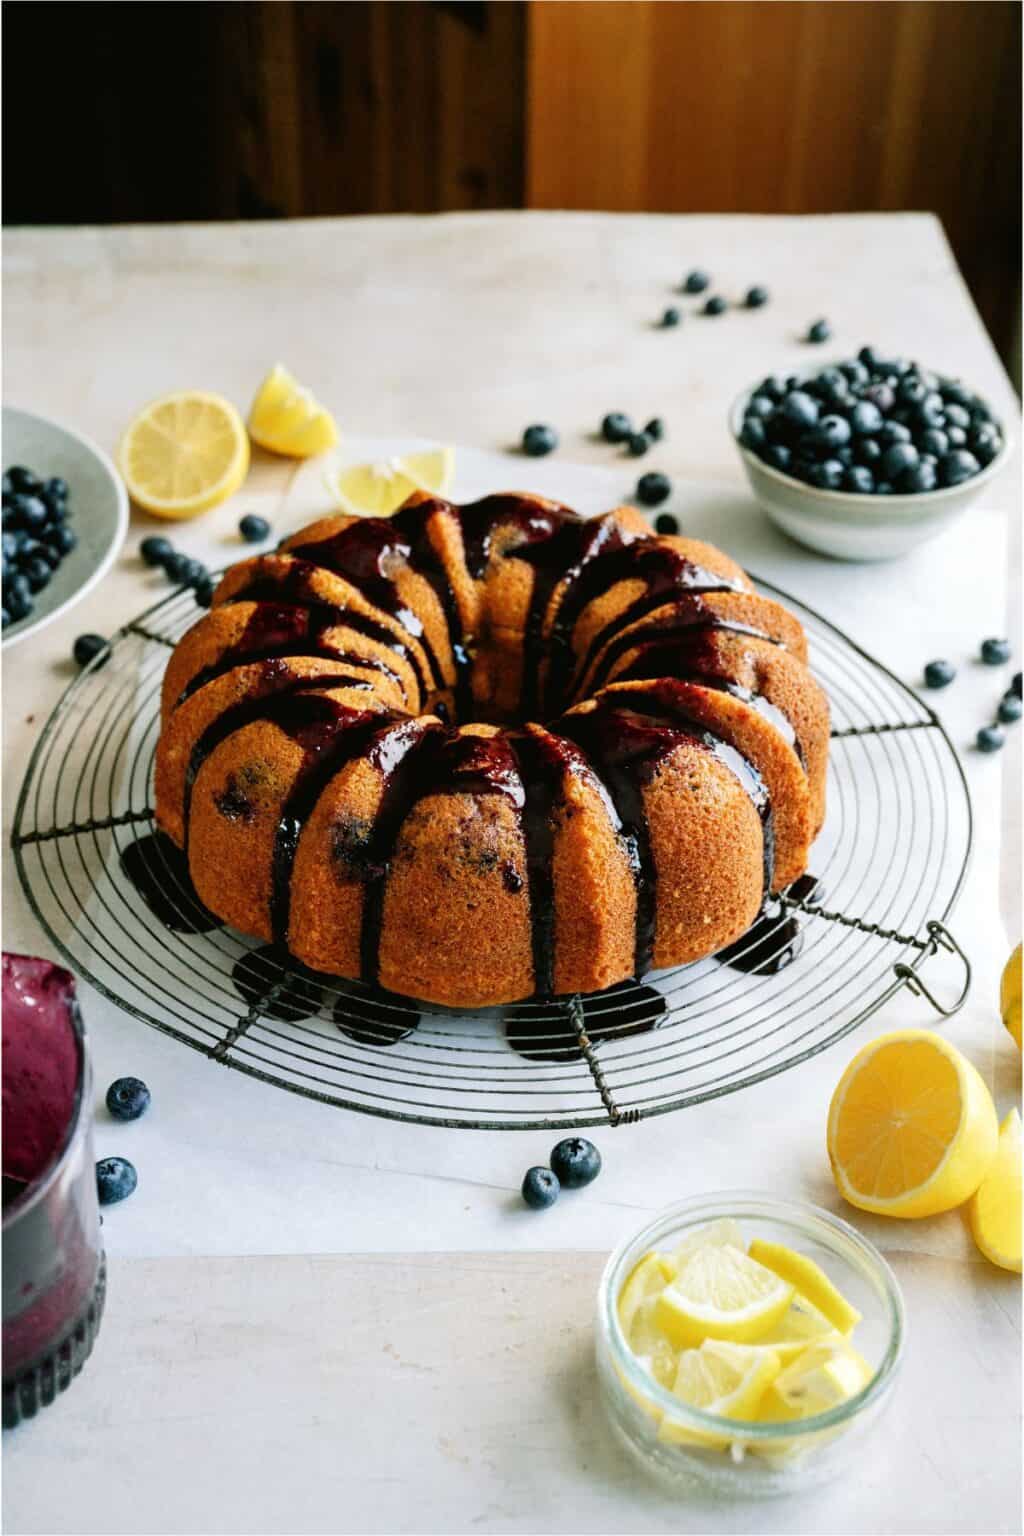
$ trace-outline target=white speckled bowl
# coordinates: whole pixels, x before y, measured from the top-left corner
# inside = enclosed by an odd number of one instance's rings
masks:
[[[882,561],[903,555],[918,545],[940,534],[966,511],[1007,462],[1013,445],[1002,423],[1003,447],[995,459],[973,478],[960,485],[923,493],[883,496],[820,490],[773,468],[741,444],[739,436],[747,403],[758,385],[741,393],[729,412],[729,426],[754,495],[771,521],[796,541],[820,553],[847,561]]]
[[[26,465],[45,478],[61,475],[69,484],[72,526],[79,542],[60,564],[49,585],[36,595],[33,613],[3,631],[4,649],[23,640],[78,602],[106,573],[124,542],[129,520],[128,499],[123,484],[106,454],[88,439],[60,424],[19,409],[4,405],[2,419],[2,451],[4,468],[17,464]]]

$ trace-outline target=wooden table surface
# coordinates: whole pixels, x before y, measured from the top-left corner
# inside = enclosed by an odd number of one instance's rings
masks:
[[[599,1257],[593,1228],[549,1224],[551,1252],[509,1253],[492,1226],[481,1243],[482,1188],[469,1169],[435,1181],[466,1214],[443,1207],[459,1253],[403,1253],[399,1186],[377,1170],[395,1146],[419,1149],[424,1193],[441,1132],[406,1135],[365,1122],[367,1159],[345,1241],[328,1253],[225,1254],[214,1244],[218,1204],[248,1153],[263,1168],[280,1095],[253,1087],[250,1149],[217,1144],[216,1096],[231,1086],[205,1066],[204,1092],[190,1130],[205,1148],[207,1184],[168,1206],[167,1246],[131,1247],[130,1205],[107,1217],[111,1305],[94,1361],[72,1391],[40,1421],[4,1438],[4,1525],[9,1532],[638,1531],[994,1532],[1020,1529],[1019,1284],[982,1266],[889,1244],[918,1340],[882,1449],[848,1483],[765,1507],[672,1502],[647,1486],[614,1446],[600,1416],[589,1358],[590,1310]],[[348,433],[427,437],[504,450],[533,419],[557,426],[565,459],[616,467],[627,495],[638,469],[595,440],[594,429],[609,408],[671,421],[657,468],[738,494],[741,474],[724,424],[728,402],[755,377],[843,355],[871,340],[965,377],[1012,421],[1018,407],[934,219],[921,215],[796,219],[515,214],[133,229],[15,231],[5,236],[7,400],[67,421],[109,448],[144,399],[187,385],[221,390],[245,408],[261,375],[278,357],[329,402]],[[98,590],[5,663],[6,818],[34,735],[67,679],[72,637],[121,623],[153,597],[132,552],[152,523],[136,518],[125,557]],[[771,306],[661,332],[653,325],[682,272],[706,265],[730,295],[762,280],[774,292]],[[998,816],[980,855],[993,885],[1002,877],[1006,931],[1019,933],[1019,861],[999,859]],[[243,498],[213,517],[226,531],[245,503],[286,495],[291,470],[259,455]],[[5,860],[4,883],[8,946],[47,949]],[[141,1026],[105,1014],[95,1050],[112,1071]],[[1019,552],[1019,496],[1014,472],[989,504],[1006,510]],[[835,343],[819,354],[798,339],[820,313],[833,321]],[[275,1211],[287,1211],[286,1164],[302,1166],[299,1142],[273,1168]],[[634,1151],[637,1217],[645,1198],[642,1127]],[[987,783],[1019,777],[1019,739]],[[632,1202],[626,1183],[609,1175],[607,1213]],[[1016,792],[1004,795],[1004,841],[1020,827]],[[837,564],[824,572],[840,593],[859,579]],[[1000,1089],[1013,1092],[1013,1064],[1000,1055]],[[677,1116],[680,1158],[686,1158],[690,1116]],[[748,1180],[758,1181],[759,1145],[750,1141]],[[174,1178],[174,1146],[164,1143],[165,1185]],[[751,1134],[767,1123],[750,1095]],[[509,481],[529,478],[521,459],[510,460]],[[956,602],[956,571],[936,602]],[[357,1185],[339,1169],[338,1202]],[[147,1034],[154,1053],[178,1049]]]

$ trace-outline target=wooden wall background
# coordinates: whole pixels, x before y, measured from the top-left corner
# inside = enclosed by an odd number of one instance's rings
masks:
[[[681,211],[823,211],[929,208],[941,216],[989,329],[1007,357],[1019,333],[1021,213],[1021,8],[1016,0],[709,0],[542,0],[477,2],[244,0],[239,3],[50,3],[22,0],[4,5],[4,222],[9,224],[211,219],[521,206]]]

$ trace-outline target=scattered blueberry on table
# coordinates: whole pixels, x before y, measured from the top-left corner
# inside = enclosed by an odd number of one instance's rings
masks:
[[[94,633],[86,633],[76,638],[73,647],[73,657],[79,667],[84,668],[106,651],[109,660],[109,644],[105,637]]]
[[[1009,690],[1000,701],[997,712],[999,721],[1003,723],[1014,723],[1020,719],[1024,708],[1020,695]]]
[[[137,1187],[138,1177],[134,1165],[127,1159],[115,1156],[99,1160],[96,1165],[97,1191],[100,1205],[107,1205],[116,1203],[130,1196]]]
[[[76,547],[77,537],[67,523],[71,514],[69,486],[62,477],[53,476],[45,480],[26,466],[10,466],[2,478],[2,570],[4,627],[27,618],[33,612],[35,597],[47,587],[66,556]]]
[[[811,324],[808,329],[806,339],[810,344],[821,344],[826,342],[831,338],[832,332],[829,323],[823,319],[819,319]]]
[[[644,456],[651,446],[651,440],[645,432],[633,432],[627,440],[627,447],[630,455],[635,457]]]
[[[982,641],[980,652],[980,657],[983,663],[990,666],[1002,665],[1009,661],[1011,654],[1011,648],[1008,640],[1004,638],[987,638]]]
[[[998,752],[1005,744],[1005,734],[997,724],[983,726],[977,733],[976,740],[976,745],[979,751],[987,754]]]
[[[661,328],[675,328],[680,324],[681,318],[681,314],[678,308],[674,307],[668,307],[664,311],[661,317],[660,324]]]
[[[174,551],[170,540],[162,536],[151,535],[143,539],[139,546],[140,556],[146,565],[153,567],[162,566],[166,560]]]
[[[956,670],[952,663],[944,658],[928,662],[924,669],[924,678],[926,686],[930,689],[937,690],[945,687],[952,683],[956,676]]]
[[[181,583],[185,581],[189,563],[188,557],[178,551],[173,551],[163,559],[163,567],[168,577],[172,582]]]
[[[723,313],[728,307],[727,301],[720,295],[711,296],[705,303],[702,312],[707,316],[717,316]]]
[[[637,483],[636,490],[637,499],[645,506],[656,506],[668,498],[671,493],[671,482],[667,476],[659,472],[651,472],[640,477]]]
[[[633,432],[632,422],[628,416],[621,412],[610,412],[603,418],[601,426],[601,434],[605,441],[611,444],[619,444],[625,441]]]
[[[126,1122],[138,1119],[147,1109],[151,1101],[151,1093],[144,1081],[135,1077],[126,1077],[115,1080],[108,1088],[105,1099],[107,1109],[113,1118]]]
[[[661,513],[655,518],[654,527],[656,532],[663,535],[674,536],[680,533],[680,523],[673,513]]]
[[[241,518],[238,526],[240,535],[246,542],[253,543],[263,542],[270,538],[271,530],[270,525],[266,518],[253,514],[247,514]]]
[[[601,1155],[593,1143],[583,1137],[571,1137],[562,1140],[553,1149],[550,1159],[550,1165],[561,1186],[568,1188],[581,1188],[589,1184],[599,1175],[602,1165]]]
[[[665,429],[663,420],[658,416],[649,420],[643,429],[645,434],[653,441],[661,441],[665,435]]]
[[[1010,690],[1019,700],[1022,696],[1022,674],[1019,670],[1013,677]]]
[[[548,455],[558,447],[558,437],[553,428],[544,424],[532,424],[526,428],[523,434],[522,443],[523,450],[528,456],[537,457]]]
[[[214,578],[207,572],[194,586],[194,596],[198,605],[207,609],[211,607],[215,588]]]
[[[538,1166],[528,1170],[522,1184],[522,1198],[531,1209],[539,1210],[548,1208],[554,1204],[560,1194],[560,1184],[558,1178],[550,1169]]]
[[[749,395],[739,436],[740,443],[773,468],[819,488],[880,495],[920,494],[966,482],[1003,449],[1002,431],[983,400],[967,391],[960,381],[944,378],[901,358],[891,359],[867,346],[857,356],[807,378],[767,378]]]
[[[748,290],[744,300],[746,308],[758,308],[763,306],[769,302],[769,295],[768,291],[765,287],[758,285],[754,285]]]
[[[693,269],[686,277],[683,284],[683,291],[689,294],[699,294],[705,291],[710,284],[711,279],[708,274],[699,269]]]

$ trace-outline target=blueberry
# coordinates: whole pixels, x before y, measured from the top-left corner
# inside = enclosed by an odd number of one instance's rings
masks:
[[[1022,673],[1018,671],[1012,678],[1010,691],[1018,698],[1022,698]]]
[[[883,448],[891,446],[897,443],[906,443],[911,441],[911,433],[907,425],[892,420],[884,423],[878,434],[878,439]]]
[[[786,386],[785,381],[776,376],[768,376],[763,380],[756,393],[767,396],[772,402],[779,403],[783,399],[786,392]]]
[[[775,409],[775,402],[766,394],[760,392],[753,395],[749,400],[745,409],[745,415],[766,418],[772,415]]]
[[[143,539],[139,546],[139,553],[145,564],[152,567],[162,565],[174,551],[170,540],[165,537],[152,535]]]
[[[5,530],[2,534],[2,554],[4,561],[13,561],[16,557],[21,546],[21,537],[17,532]]]
[[[924,382],[915,374],[911,373],[902,378],[897,388],[897,400],[906,405],[917,406],[924,400],[928,392]]]
[[[872,402],[884,415],[892,410],[895,402],[895,395],[890,385],[883,383],[871,383],[863,390],[863,399]]]
[[[811,324],[807,332],[806,339],[809,343],[816,344],[824,343],[831,339],[832,333],[829,323],[825,319],[820,319]]]
[[[150,1091],[143,1081],[135,1077],[124,1077],[113,1082],[107,1090],[106,1099],[106,1107],[113,1118],[122,1121],[132,1121],[138,1119],[149,1106],[151,1099]]]
[[[80,668],[84,668],[104,652],[109,652],[108,642],[104,637],[94,633],[86,633],[78,637],[74,642],[73,651],[74,660]]]
[[[880,480],[876,481],[875,490],[875,495],[891,495],[893,492],[893,487],[888,481]]]
[[[866,465],[856,464],[847,469],[843,478],[842,488],[847,491],[862,494],[871,494],[874,489],[874,477],[871,471]]]
[[[612,444],[617,444],[623,442],[632,434],[633,428],[629,417],[620,412],[612,412],[604,416],[601,426],[601,434],[605,441]]]
[[[856,441],[854,447],[854,454],[856,461],[869,466],[878,462],[881,458],[882,447],[875,437],[864,437]]]
[[[559,1142],[552,1151],[550,1159],[551,1168],[561,1185],[567,1188],[580,1188],[592,1182],[601,1171],[602,1161],[598,1149],[587,1139],[580,1137],[570,1137]]]
[[[241,518],[238,527],[241,537],[247,542],[254,543],[263,542],[269,539],[271,531],[269,522],[264,518],[254,514],[247,514]]]
[[[947,425],[946,430],[946,435],[949,442],[950,450],[954,450],[963,448],[967,442],[967,433],[963,428]]]
[[[184,564],[181,580],[187,585],[193,587],[209,575],[207,569],[201,561],[193,558],[187,558]]]
[[[558,1198],[560,1191],[560,1185],[556,1176],[550,1169],[538,1166],[529,1169],[524,1178],[521,1191],[524,1202],[532,1209],[539,1210],[552,1206]]]
[[[138,1180],[137,1173],[132,1163],[124,1158],[114,1156],[102,1159],[96,1163],[97,1191],[100,1205],[107,1205],[116,1203],[130,1196],[136,1188]]]
[[[940,478],[944,486],[952,486],[962,483],[980,472],[981,466],[973,454],[963,449],[958,449],[948,453],[940,460],[939,469]]]
[[[835,458],[829,458],[816,466],[811,477],[812,483],[821,490],[837,490],[841,488],[845,471],[842,462]]]
[[[874,371],[877,366],[878,354],[877,349],[871,346],[863,346],[858,353],[858,359],[862,365],[870,371]]]
[[[971,425],[971,414],[964,406],[955,402],[947,402],[945,406],[945,414],[947,422],[966,431]]]
[[[918,445],[922,452],[941,458],[949,451],[949,442],[946,432],[940,428],[932,427],[922,432],[918,440]]]
[[[851,430],[850,423],[843,417],[837,414],[829,414],[820,419],[815,430],[815,435],[819,444],[830,449],[840,449],[849,443],[851,436]]]
[[[18,492],[35,493],[41,488],[41,482],[36,474],[31,470],[23,466],[13,466],[5,473],[3,489]]]
[[[857,403],[850,414],[850,426],[854,434],[858,436],[870,436],[880,431],[883,425],[884,419],[882,413],[874,402],[865,399]]]
[[[19,493],[11,502],[12,520],[18,525],[32,532],[38,532],[48,521],[48,510],[45,503],[37,496]]]
[[[854,463],[853,450],[850,445],[845,445],[833,451],[832,456],[836,459],[843,465],[844,469],[851,467]]]
[[[942,428],[946,423],[948,418],[940,395],[934,393],[926,395],[913,414],[913,420],[920,428]]]
[[[717,316],[724,312],[727,308],[727,301],[720,295],[709,297],[703,307],[703,313],[708,316]]]
[[[991,725],[980,728],[977,733],[976,740],[976,745],[979,751],[988,754],[1001,750],[1005,743],[1005,734],[998,725]]]
[[[744,421],[740,436],[740,440],[742,444],[757,454],[766,446],[767,436],[763,420],[755,416],[748,416]]]
[[[680,525],[678,520],[672,513],[659,513],[654,522],[654,529],[658,534],[672,536],[678,535],[680,531]]]
[[[50,564],[41,554],[36,553],[23,564],[24,572],[28,580],[31,591],[36,592],[42,591],[50,582],[52,575]]]
[[[24,591],[15,588],[12,581],[4,593],[4,604],[13,622],[18,622],[29,616],[32,612],[34,605],[26,583]]]
[[[163,561],[163,567],[169,579],[174,582],[179,583],[186,580],[186,575],[190,562],[187,556],[179,552],[172,550],[171,554],[166,556]]]
[[[536,457],[545,456],[555,450],[558,445],[558,437],[555,431],[549,426],[542,424],[534,424],[527,427],[523,433],[522,442],[523,451],[529,456]]]
[[[660,322],[661,328],[675,328],[680,324],[681,316],[679,309],[674,307],[668,307],[663,312]]]
[[[651,439],[643,432],[633,432],[627,440],[627,446],[629,454],[636,457],[643,456],[651,446]]]
[[[1021,698],[1012,691],[1008,691],[1000,701],[997,712],[999,720],[1004,723],[1012,723],[1020,719],[1024,708]]]
[[[811,382],[815,387],[808,386],[810,392],[814,393],[828,405],[838,408],[848,408],[851,400],[847,379],[838,368],[824,369],[816,380]]]
[[[919,458],[918,449],[910,442],[894,442],[883,454],[880,465],[881,471],[884,478],[895,483],[903,472],[917,465]]]
[[[944,399],[950,402],[965,406],[969,405],[972,397],[970,392],[966,388],[961,381],[953,379],[942,379],[939,386]]]
[[[49,502],[67,502],[69,495],[69,487],[65,479],[58,476],[47,479],[42,487],[42,496]]]
[[[987,465],[998,455],[1002,446],[1002,440],[998,430],[992,423],[973,430],[968,439],[970,449],[982,465]]]
[[[796,426],[804,428],[812,428],[817,425],[820,408],[818,402],[805,391],[797,389],[787,394],[782,403],[781,408],[784,417]]]
[[[665,429],[663,419],[655,417],[648,421],[643,430],[646,435],[654,442],[663,440],[665,433]]]
[[[660,504],[671,495],[671,483],[668,477],[661,473],[653,472],[641,476],[637,483],[636,490],[637,498],[642,505],[653,507]]]
[[[764,287],[759,285],[755,285],[748,290],[745,299],[745,305],[749,308],[756,308],[761,307],[768,303],[769,299],[769,291]]]
[[[766,462],[778,470],[785,472],[789,469],[791,457],[790,449],[784,444],[768,444],[764,456]]]
[[[944,659],[938,659],[927,663],[924,669],[924,679],[926,687],[934,690],[946,687],[955,679],[956,670],[952,663]]]
[[[215,587],[215,583],[211,575],[207,574],[195,583],[193,588],[196,602],[203,608],[211,608]]]
[[[683,284],[683,290],[689,294],[698,294],[704,292],[709,285],[711,280],[708,274],[699,269],[694,269],[686,277]]]
[[[77,536],[72,528],[65,525],[61,525],[51,531],[48,537],[48,543],[63,556],[72,551],[77,546]]]
[[[2,628],[5,629],[13,622],[11,616],[6,607],[2,608]]]
[[[852,388],[859,388],[868,384],[870,377],[869,371],[860,360],[849,360],[838,365]]]
[[[903,470],[899,475],[897,485],[899,491],[905,494],[918,494],[936,490],[938,479],[934,462],[921,459],[918,463]],[[898,449],[895,447],[888,452],[895,453]]]
[[[1002,665],[1009,661],[1011,656],[1011,648],[1008,640],[1004,638],[987,638],[982,641],[980,652],[980,658],[984,664],[992,666]]]

